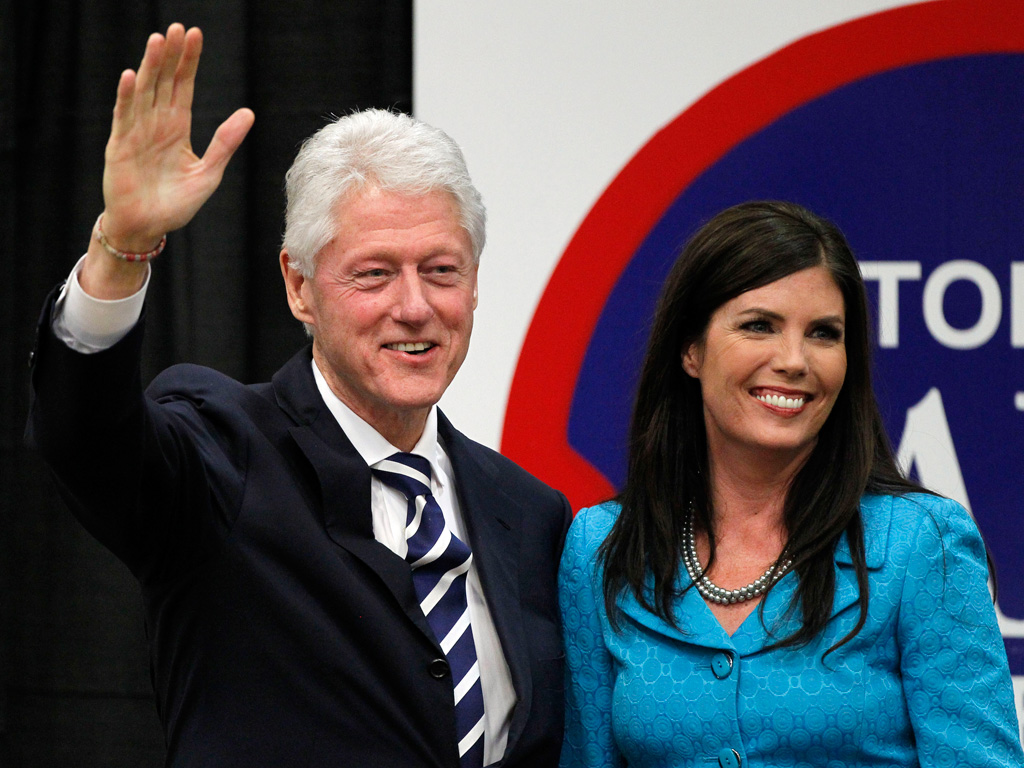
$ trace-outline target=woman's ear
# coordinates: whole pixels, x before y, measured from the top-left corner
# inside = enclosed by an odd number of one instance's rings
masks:
[[[699,378],[702,360],[700,347],[698,343],[692,343],[681,356],[682,367],[687,374],[694,378]]]

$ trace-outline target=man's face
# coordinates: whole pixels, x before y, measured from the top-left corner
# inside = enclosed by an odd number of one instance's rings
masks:
[[[469,237],[459,222],[457,209],[449,194],[440,191],[419,196],[383,191],[371,187],[344,198],[337,211],[336,236],[317,255],[313,277],[305,279],[287,264],[287,254],[283,251],[281,261],[293,315],[314,328],[314,357],[332,390],[344,403],[401,449],[411,447],[399,443],[418,439],[430,407],[438,401],[466,357],[477,295],[477,270]]]

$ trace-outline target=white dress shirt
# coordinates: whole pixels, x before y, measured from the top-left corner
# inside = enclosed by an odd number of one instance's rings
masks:
[[[475,559],[467,575],[467,599],[479,664],[485,713],[485,743],[484,766],[497,762],[503,757],[516,696],[510,673],[482,587]],[[53,321],[53,331],[58,338],[74,350],[83,353],[95,353],[111,347],[128,333],[140,318],[151,272],[147,271],[145,283],[138,292],[127,298],[111,301],[97,299],[85,293],[77,279],[83,260],[78,260],[58,298]],[[435,405],[430,410],[424,431],[412,452],[427,459],[431,466],[431,490],[454,534],[469,543],[458,496],[453,485],[453,472],[450,460],[437,433],[437,410]],[[369,424],[359,417],[336,396],[314,361],[312,371],[317,387],[326,405],[364,461],[370,466],[399,451]],[[373,476],[371,488],[371,515],[375,539],[404,559],[408,549],[405,537],[407,502],[403,494]]]

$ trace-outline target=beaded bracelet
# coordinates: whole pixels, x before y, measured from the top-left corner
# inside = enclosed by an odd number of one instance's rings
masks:
[[[97,219],[94,229],[94,235],[97,240],[111,256],[129,262],[150,262],[163,252],[167,242],[167,238],[166,234],[163,235],[157,247],[148,252],[142,253],[137,253],[122,251],[115,248],[109,243],[102,229],[101,223],[103,218],[102,212]]]

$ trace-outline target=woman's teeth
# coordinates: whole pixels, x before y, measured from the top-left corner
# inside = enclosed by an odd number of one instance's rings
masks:
[[[793,398],[788,398],[784,396],[772,395],[756,395],[757,399],[769,405],[786,409],[797,409],[802,407],[805,401],[803,397]]]

